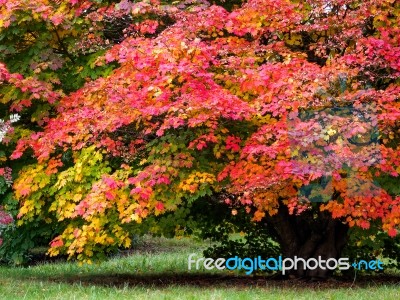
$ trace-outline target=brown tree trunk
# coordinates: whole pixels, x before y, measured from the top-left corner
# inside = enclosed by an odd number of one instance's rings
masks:
[[[312,258],[326,260],[332,258],[338,259],[347,241],[347,235],[348,227],[338,220],[333,219],[329,213],[325,212],[307,211],[298,216],[289,214],[286,206],[282,205],[278,210],[278,214],[267,219],[267,223],[274,229],[281,245],[282,254],[283,258],[292,258],[296,257],[306,259]],[[285,274],[289,277],[315,279],[325,279],[329,277],[333,271],[319,268],[312,270],[305,270],[301,267],[296,270],[292,270]]]

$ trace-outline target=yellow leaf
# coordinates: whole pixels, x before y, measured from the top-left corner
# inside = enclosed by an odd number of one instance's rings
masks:
[[[131,244],[131,240],[128,236],[124,241],[124,243],[123,244],[125,248],[128,248]]]
[[[132,214],[131,216],[131,220],[138,222],[136,223],[141,223],[141,218],[136,214]]]
[[[81,200],[82,199],[82,195],[80,194],[75,194],[73,198],[73,201],[77,202]]]

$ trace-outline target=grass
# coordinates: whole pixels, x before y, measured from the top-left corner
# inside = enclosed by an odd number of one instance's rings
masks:
[[[255,299],[391,299],[400,299],[400,279],[395,277],[383,281],[373,277],[354,282],[344,282],[332,280],[322,283],[306,283],[299,281],[281,281],[268,279],[261,277],[249,277],[234,273],[201,270],[194,272],[187,271],[187,258],[190,253],[196,253],[200,254],[205,245],[188,239],[177,240],[155,239],[148,239],[139,248],[128,255],[124,254],[97,265],[87,265],[80,267],[73,263],[45,263],[25,268],[0,267],[0,299],[119,299]]]

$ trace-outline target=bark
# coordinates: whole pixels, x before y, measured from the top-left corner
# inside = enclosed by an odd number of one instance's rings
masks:
[[[338,220],[333,219],[329,213],[323,212],[308,211],[298,216],[289,215],[286,205],[281,205],[278,210],[278,214],[267,219],[267,223],[273,228],[280,243],[283,257],[291,258],[298,257],[306,260],[310,258],[318,259],[319,255],[324,260],[331,258],[339,259],[347,240],[347,235],[348,227]],[[305,270],[301,268],[297,270],[293,270],[289,272],[288,276],[297,278],[320,279],[325,279],[332,275],[332,270],[318,268],[314,270]]]

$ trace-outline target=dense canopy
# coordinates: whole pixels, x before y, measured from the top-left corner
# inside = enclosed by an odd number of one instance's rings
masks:
[[[221,203],[244,206],[254,221],[272,220],[282,214],[282,208],[295,217],[313,211],[312,219],[328,215],[347,226],[367,229],[374,225],[393,237],[398,234],[400,219],[399,175],[400,171],[399,125],[400,115],[400,29],[399,24],[400,2],[392,0],[366,1],[343,0],[293,1],[285,0],[213,1],[177,1],[170,3],[152,1],[15,1],[0,1],[0,90],[0,135],[7,151],[0,151],[0,176],[6,177],[11,167],[19,172],[13,184],[13,194],[18,203],[18,225],[49,224],[58,230],[51,243],[49,253],[55,255],[62,253],[88,262],[110,248],[131,245],[131,228],[151,217],[177,210],[181,205],[216,195]],[[26,164],[22,169],[17,162]]]

